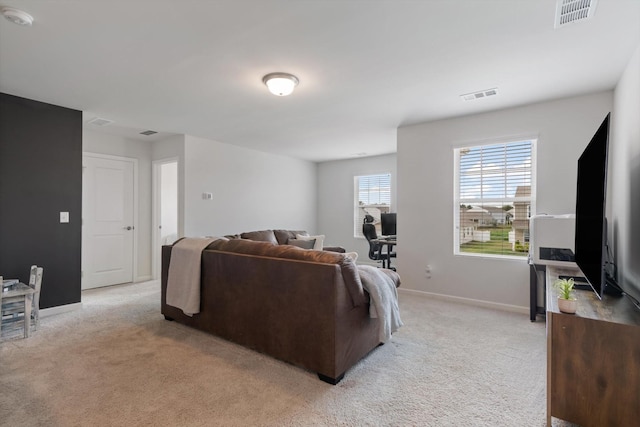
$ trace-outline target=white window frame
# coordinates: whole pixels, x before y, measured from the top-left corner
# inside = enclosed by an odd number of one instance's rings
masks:
[[[381,235],[380,226],[380,218],[379,213],[383,213],[392,212],[392,206],[391,202],[392,198],[392,177],[390,172],[384,172],[380,173],[374,173],[354,176],[354,238],[364,238],[362,231],[362,227],[364,216],[362,209],[370,208],[379,210],[377,215],[375,211],[371,212],[375,219],[374,224],[376,226],[377,234]],[[377,177],[379,176],[386,176],[388,179],[388,190],[384,191],[388,194],[388,203],[372,203],[361,205],[359,196],[360,190],[360,180],[363,178]],[[386,195],[383,201],[387,201]]]
[[[537,163],[536,158],[538,137],[529,135],[502,139],[495,139],[457,145],[453,147],[454,169],[454,183],[453,226],[454,246],[453,244],[454,255],[474,257],[479,257],[527,261],[527,256],[510,255],[464,252],[460,250],[460,204],[503,203],[511,203],[523,201],[529,201],[530,204],[528,214],[533,215],[536,211],[536,195]],[[503,145],[526,141],[531,141],[531,194],[530,198],[518,198],[512,197],[465,199],[460,198],[460,159],[459,152],[464,149],[475,148],[480,146]]]

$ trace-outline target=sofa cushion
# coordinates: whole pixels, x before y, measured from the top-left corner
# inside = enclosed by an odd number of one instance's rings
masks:
[[[273,230],[275,236],[278,244],[283,245],[289,244],[289,239],[295,239],[297,234],[308,236],[307,232],[303,230]]]
[[[278,243],[273,230],[262,230],[264,231],[259,231],[245,232],[240,235],[242,239],[246,239],[250,240],[257,241],[269,242],[277,245]]]
[[[211,243],[207,248],[210,249],[234,253],[305,261],[339,265],[341,269],[341,274],[346,287],[352,301],[354,307],[368,303],[366,298],[355,262],[351,258],[339,253],[322,251],[310,251],[287,245],[280,246],[269,242],[254,241],[238,239],[232,240],[218,240]]]
[[[323,246],[325,235],[306,236],[298,234],[297,233],[296,238],[296,239],[303,240],[314,240],[315,238],[315,243],[313,249],[315,250],[319,250],[319,251],[323,250]]]
[[[287,244],[290,245],[309,250],[314,248],[315,243],[315,239],[308,240],[296,239],[289,239]]]

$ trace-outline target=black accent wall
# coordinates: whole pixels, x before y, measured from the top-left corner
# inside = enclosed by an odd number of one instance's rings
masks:
[[[36,264],[44,268],[41,292],[40,307],[45,308],[81,302],[81,229],[82,195],[82,112],[0,93],[0,274],[7,278],[18,278],[27,282],[30,265]],[[70,223],[60,223],[59,218],[62,211],[70,213]]]

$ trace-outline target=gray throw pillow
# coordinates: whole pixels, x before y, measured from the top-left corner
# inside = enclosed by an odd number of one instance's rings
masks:
[[[315,239],[310,240],[290,239],[289,238],[288,244],[294,246],[304,249],[313,249],[313,248],[315,244]]]
[[[260,241],[269,242],[275,245],[278,245],[278,242],[273,231],[271,230],[261,230],[263,231],[259,231],[245,232],[240,234],[241,238],[256,241]]]

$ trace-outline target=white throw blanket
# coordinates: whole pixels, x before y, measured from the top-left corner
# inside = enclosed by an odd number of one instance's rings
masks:
[[[175,244],[172,249],[167,281],[166,304],[179,308],[188,316],[199,313],[200,309],[200,305],[201,285],[200,281],[201,275],[201,261],[202,251],[212,242],[219,238],[184,238]]]
[[[359,265],[358,270],[363,286],[368,292],[371,300],[369,313],[371,318],[375,318],[379,319],[379,329],[378,336],[381,343],[385,343],[391,338],[391,334],[404,324],[400,317],[396,285],[391,277],[376,267],[365,265]]]

